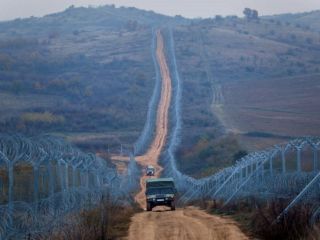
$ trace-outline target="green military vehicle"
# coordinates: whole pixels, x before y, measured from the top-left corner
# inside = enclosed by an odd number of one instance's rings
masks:
[[[173,212],[175,209],[175,196],[177,191],[176,191],[173,178],[152,178],[146,180],[146,193],[145,191],[146,197],[147,211],[152,211],[152,207],[153,208],[157,206],[166,206],[170,207]]]

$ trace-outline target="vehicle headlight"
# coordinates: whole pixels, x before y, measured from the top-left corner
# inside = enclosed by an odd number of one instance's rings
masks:
[[[149,195],[148,194],[147,199],[155,199],[156,197],[156,195]]]
[[[166,194],[166,198],[174,198],[174,194]]]

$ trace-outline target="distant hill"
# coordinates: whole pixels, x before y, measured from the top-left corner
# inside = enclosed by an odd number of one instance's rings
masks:
[[[262,149],[291,137],[306,135],[320,135],[320,118],[315,109],[319,108],[320,97],[317,93],[319,86],[320,60],[320,34],[312,29],[304,26],[271,18],[262,18],[255,20],[234,17],[218,18],[212,19],[205,19],[190,26],[178,26],[174,28],[174,35],[178,68],[183,81],[182,140],[179,151],[180,168],[191,174],[212,173],[227,162],[232,162],[232,156],[227,155],[233,152],[238,156],[233,137],[239,140],[241,146],[248,150]],[[223,135],[228,134],[233,138],[216,143],[213,139],[221,138],[221,128]],[[252,132],[260,133],[253,136]]]
[[[279,20],[285,22],[291,23],[296,25],[297,26],[305,27],[310,28],[319,32],[320,32],[320,10],[316,10],[316,11],[302,13],[292,14],[283,14],[279,15],[269,16],[267,18]]]
[[[39,18],[18,19],[0,23],[0,132],[19,132],[32,135],[48,132],[64,136],[84,148],[104,152],[108,147],[118,149],[121,142],[130,148],[141,132],[146,118],[148,103],[154,86],[155,72],[152,56],[152,29],[172,26],[178,69],[183,83],[182,106],[182,142],[179,154],[181,169],[196,175],[205,170],[208,175],[243,154],[242,148],[255,149],[268,146],[291,136],[318,134],[320,118],[309,119],[318,107],[317,89],[320,70],[320,52],[319,11],[300,14],[288,14],[264,17],[254,20],[231,16],[211,19],[186,19],[182,17],[171,17],[134,8],[105,6],[96,8],[71,7],[62,12]],[[220,136],[233,133],[227,138],[219,142]]]
[[[148,11],[131,8],[107,6],[97,8],[71,7],[62,12],[48,15],[41,18],[18,19],[0,23],[0,91],[1,107],[0,132],[20,132],[28,134],[36,134],[50,132],[61,134],[77,139],[85,134],[84,143],[89,138],[98,145],[102,142],[101,148],[106,149],[107,144],[114,144],[118,147],[121,141],[131,143],[137,138],[145,122],[148,102],[153,89],[155,73],[152,57],[152,28],[161,25],[187,24],[189,20],[179,17],[170,17]],[[93,140],[99,134],[99,140]]]
[[[25,19],[17,19],[12,21],[0,22],[0,29],[1,33],[11,31],[14,26],[15,31],[11,32],[14,36],[15,33],[20,34],[27,34],[32,32],[32,34],[40,35],[49,31],[58,31],[62,33],[67,33],[70,31],[87,30],[89,31],[101,29],[100,30],[118,31],[128,29],[133,29],[139,27],[155,27],[161,25],[166,25],[166,26],[189,23],[191,21],[180,16],[172,17],[167,16],[150,11],[141,10],[133,7],[120,7],[118,8],[112,5],[103,6],[94,8],[78,7],[70,7],[62,12],[48,15],[41,18],[33,17]]]

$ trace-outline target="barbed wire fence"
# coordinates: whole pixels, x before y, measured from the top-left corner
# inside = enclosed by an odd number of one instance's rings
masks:
[[[157,115],[157,111],[158,103],[160,99],[161,91],[161,79],[160,68],[157,62],[156,56],[157,40],[156,31],[153,27],[152,32],[152,39],[151,52],[154,65],[155,73],[155,83],[152,95],[148,105],[148,109],[147,116],[144,128],[140,136],[134,145],[134,155],[136,156],[142,154],[146,149],[154,134],[155,130],[156,119]]]
[[[146,121],[143,131],[134,145],[124,144],[117,146],[108,146],[105,150],[108,155],[130,157],[125,174],[119,174],[116,169],[106,163],[103,159],[91,154],[86,154],[60,139],[47,136],[35,138],[29,138],[18,136],[0,135],[0,240],[23,237],[27,234],[41,234],[54,226],[58,227],[63,221],[63,216],[89,208],[98,204],[105,194],[109,194],[115,201],[121,201],[125,204],[132,200],[129,196],[139,188],[140,168],[136,161],[134,156],[142,153],[146,148],[154,133],[157,108],[161,91],[161,82],[159,66],[156,60],[156,31],[152,28],[152,39],[151,52],[155,67],[155,83],[153,93],[149,103]]]
[[[35,138],[29,138],[17,135],[12,136],[6,135],[0,135],[0,239],[21,239],[27,234],[40,234],[61,223],[66,215],[90,208],[99,204],[104,194],[108,193],[112,199],[125,204],[130,201],[130,194],[138,188],[139,169],[133,156],[131,154],[127,172],[121,175],[103,159],[91,154],[84,153],[61,139],[48,136],[42,136]]]
[[[106,193],[110,194],[111,198],[125,204],[131,201],[129,196],[139,187],[140,168],[133,157],[144,151],[154,132],[157,104],[160,94],[160,78],[159,67],[153,54],[156,71],[156,81],[154,91],[148,107],[148,115],[143,132],[133,147],[120,146],[120,154],[130,156],[127,170],[124,174],[120,174],[102,159],[92,154],[87,154],[65,142],[61,139],[45,136],[30,138],[19,136],[0,135],[0,239],[24,238],[28,234],[40,234],[49,230],[54,226],[59,227],[63,222],[64,217],[72,213],[87,209],[98,204]],[[201,179],[196,179],[186,175],[178,170],[174,153],[180,141],[182,123],[181,118],[181,94],[182,82],[179,76],[174,50],[173,32],[169,30],[164,33],[167,48],[166,53],[170,60],[169,65],[171,69],[173,84],[173,103],[170,109],[172,118],[172,125],[167,148],[163,157],[164,175],[174,177],[178,189],[182,194],[180,201],[186,203],[199,198],[222,200],[226,204],[248,196],[262,197],[266,199],[280,196],[292,200],[288,206],[278,218],[282,218],[295,204],[308,202],[314,205],[314,209],[311,221],[316,222],[320,216],[320,179],[318,154],[320,147],[320,138],[312,137],[299,138],[263,151],[250,154],[239,160],[233,166],[226,168],[211,176]],[[152,49],[154,55],[156,44],[155,30],[153,36]]]
[[[43,136],[38,139],[19,136],[0,135],[0,240],[5,239],[24,237],[26,233],[32,234],[45,232],[54,225],[58,227],[63,221],[63,216],[86,209],[99,203],[105,194],[109,194],[114,200],[125,203],[131,201],[129,196],[137,190],[139,186],[140,168],[135,160],[134,156],[142,153],[146,148],[154,133],[157,108],[161,91],[161,83],[159,66],[156,60],[156,31],[152,28],[152,39],[151,52],[155,67],[155,83],[153,93],[149,103],[146,121],[143,131],[133,146],[129,144],[121,144],[117,146],[109,146],[104,150],[110,155],[130,157],[126,172],[122,175],[117,173],[116,169],[110,166],[102,159],[92,154],[86,154],[60,139],[47,136]]]

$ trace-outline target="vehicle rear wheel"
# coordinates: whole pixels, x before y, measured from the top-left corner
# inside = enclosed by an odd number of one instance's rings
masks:
[[[175,211],[175,203],[176,202],[172,201],[170,206],[171,210],[171,211]]]
[[[152,208],[151,203],[147,202],[147,211],[152,211]]]

